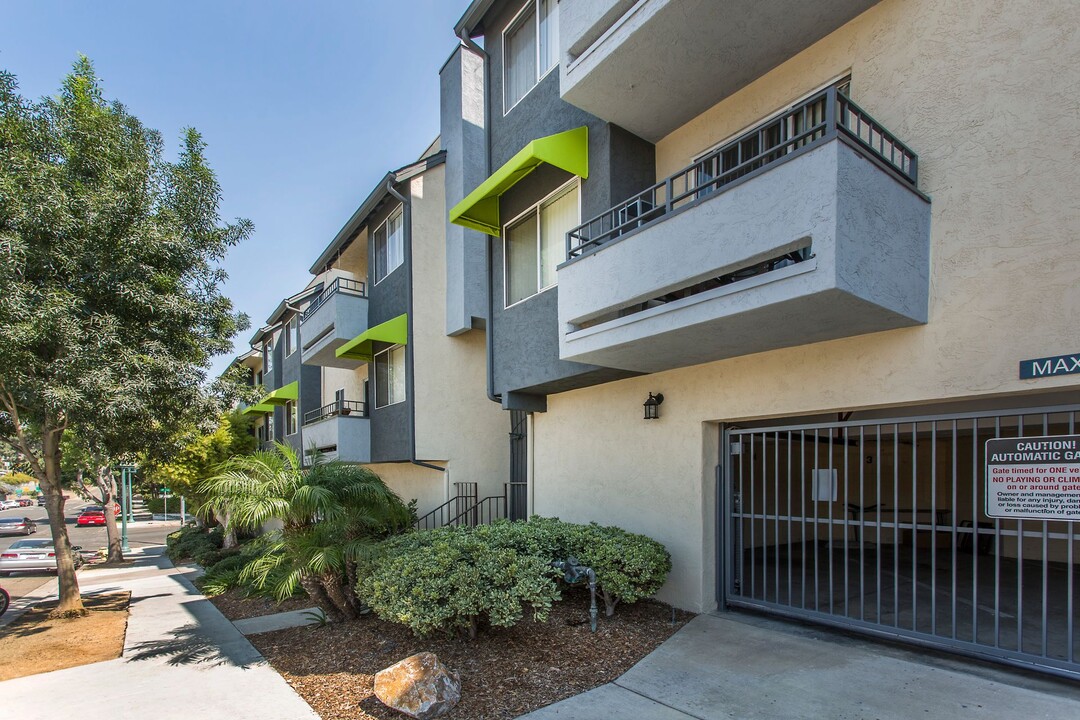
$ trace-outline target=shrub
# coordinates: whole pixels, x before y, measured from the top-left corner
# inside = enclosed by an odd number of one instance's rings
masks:
[[[494,626],[509,627],[521,622],[526,605],[537,621],[545,620],[552,605],[560,596],[548,560],[507,547],[497,547],[467,529],[450,528],[411,534],[383,542],[381,557],[370,564],[370,572],[357,583],[357,594],[380,618],[405,625],[421,636],[440,630],[450,632],[464,630],[474,638],[482,621]]]
[[[221,558],[216,558],[211,555],[221,549],[223,542],[223,533],[221,527],[210,530],[193,526],[186,526],[168,536],[166,542],[166,553],[172,562],[180,562],[186,560],[192,560],[206,566],[208,560],[216,561]]]
[[[231,553],[206,568],[205,573],[199,582],[200,588],[207,596],[220,595],[234,588],[243,586],[241,574],[251,558],[240,553]]]

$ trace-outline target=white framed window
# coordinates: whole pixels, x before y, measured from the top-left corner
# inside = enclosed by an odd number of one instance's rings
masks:
[[[296,401],[288,401],[285,406],[286,435],[292,435],[296,433],[298,429],[298,409]]]
[[[267,416],[267,441],[273,441],[276,439],[275,432],[275,414],[272,410]]]
[[[274,336],[270,335],[267,339],[264,345],[264,360],[265,372],[268,373],[273,371],[273,360]]]
[[[373,234],[373,241],[375,256],[375,281],[376,284],[404,263],[404,241],[403,208],[400,204],[376,229]]]
[[[558,30],[558,0],[529,0],[503,31],[503,62],[504,114],[514,107],[558,62],[559,35]]]
[[[556,268],[565,255],[565,234],[580,223],[579,182],[572,180],[507,224],[504,233],[504,286],[506,307],[516,304],[556,284]]]
[[[285,357],[291,355],[297,348],[299,339],[298,334],[298,316],[294,315],[287,323],[285,331]]]
[[[375,372],[375,405],[377,409],[405,401],[405,346],[398,345],[375,354],[374,358]]]

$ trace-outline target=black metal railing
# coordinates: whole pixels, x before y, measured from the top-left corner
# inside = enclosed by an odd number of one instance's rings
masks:
[[[567,259],[576,257],[629,231],[658,221],[673,211],[780,161],[841,136],[867,152],[875,162],[901,180],[916,187],[918,160],[916,154],[834,86],[819,93],[718,148],[696,162],[568,232],[566,236]]]
[[[323,291],[312,300],[302,314],[300,319],[301,323],[313,314],[335,294],[341,292],[366,298],[366,282],[340,277],[334,279]]]
[[[493,495],[478,500],[478,489],[476,483],[455,483],[458,495],[414,521],[414,528],[425,530],[448,526],[475,526],[487,524],[503,519],[525,519],[525,483],[505,483],[503,495]],[[520,505],[520,517],[510,517],[515,505]]]
[[[461,516],[478,502],[478,484],[474,482],[455,483],[455,497],[442,504],[418,519],[414,522],[414,527],[418,529],[435,529],[449,524],[451,519]]]
[[[314,423],[333,416],[345,416],[354,415],[358,417],[366,417],[366,407],[365,403],[361,401],[344,400],[342,401],[336,401],[304,414],[304,425]]]

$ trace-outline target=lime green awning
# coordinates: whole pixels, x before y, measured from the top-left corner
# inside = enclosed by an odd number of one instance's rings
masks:
[[[499,199],[501,195],[543,163],[550,164],[582,178],[588,178],[588,127],[578,128],[533,140],[450,210],[450,222],[496,236],[500,236]]]
[[[260,414],[272,412],[274,410],[274,406],[270,404],[265,404],[260,402],[260,403],[250,406],[244,409],[242,414],[248,415],[249,414]]]
[[[298,398],[298,381],[294,381],[273,391],[261,399],[259,405],[284,405],[290,401],[296,401]]]
[[[403,314],[369,329],[340,347],[336,351],[336,357],[371,362],[373,358],[373,349],[372,345],[375,341],[402,345],[407,344],[408,318],[407,314]]]

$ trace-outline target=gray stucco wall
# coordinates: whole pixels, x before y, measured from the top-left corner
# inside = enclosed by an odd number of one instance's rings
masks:
[[[440,71],[441,97],[440,119],[442,148],[447,153],[444,178],[446,205],[448,211],[485,179],[487,173],[484,101],[484,59],[460,45]],[[446,335],[455,335],[484,326],[486,319],[486,242],[482,233],[449,223],[446,217]]]

